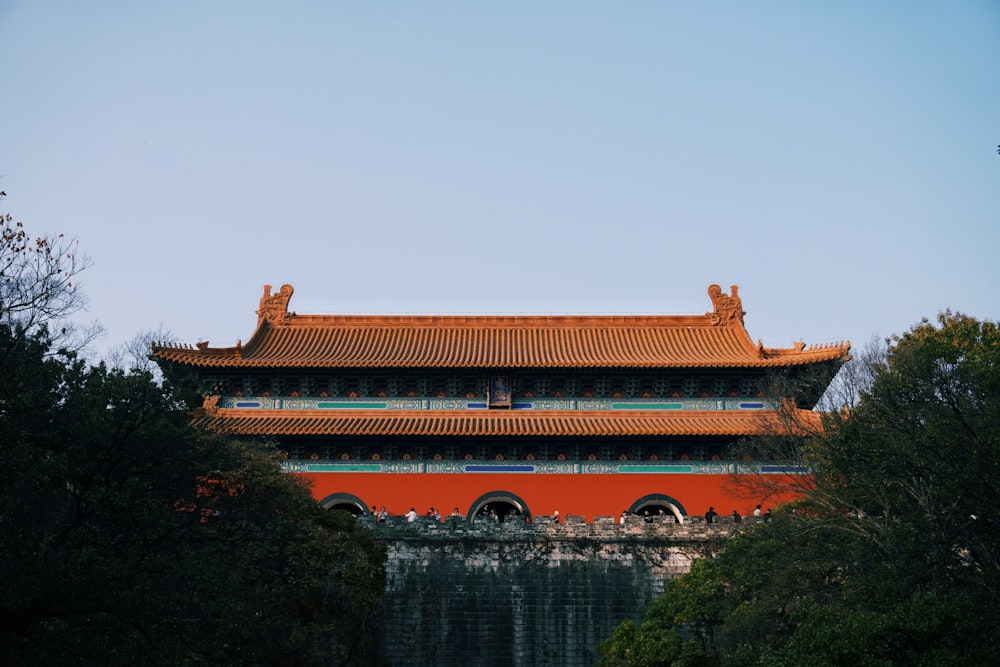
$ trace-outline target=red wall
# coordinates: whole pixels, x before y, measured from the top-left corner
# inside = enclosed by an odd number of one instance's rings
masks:
[[[526,503],[530,512],[536,516],[552,515],[558,509],[561,516],[583,515],[589,523],[596,516],[617,516],[639,499],[650,494],[662,494],[675,499],[691,515],[703,515],[711,505],[721,515],[730,515],[734,509],[747,516],[759,502],[766,508],[794,499],[792,493],[768,498],[750,496],[747,488],[734,482],[734,478],[727,474],[541,474],[491,473],[457,474],[353,473],[296,473],[312,482],[312,493],[318,501],[336,493],[347,493],[358,497],[368,508],[385,506],[390,515],[403,515],[413,506],[421,516],[434,506],[443,515],[449,514],[456,505],[464,516],[478,498],[487,492],[502,491],[516,495]]]

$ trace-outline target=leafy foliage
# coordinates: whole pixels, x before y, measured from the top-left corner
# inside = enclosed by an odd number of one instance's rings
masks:
[[[33,244],[5,217],[0,242],[0,492],[0,663],[34,665],[252,665],[371,664],[373,627],[384,586],[384,549],[346,513],[323,511],[295,477],[281,473],[276,452],[265,446],[192,431],[182,394],[157,382],[151,370],[137,364],[130,370],[88,364],[64,344],[64,335],[50,336],[50,325],[76,312],[83,298],[69,280],[82,265],[65,262],[59,243]]]
[[[382,548],[347,515],[322,511],[295,478],[281,473],[274,453],[266,448],[193,432],[171,398],[144,373],[87,366],[70,354],[52,358],[45,339],[31,336],[18,345],[0,376],[0,496],[0,533],[6,564],[0,575],[0,651],[8,664],[317,664],[362,662],[369,650],[373,620],[383,587]],[[10,338],[9,330],[0,328],[0,337]]]
[[[847,409],[829,414],[823,432],[807,436],[802,453],[815,473],[802,501],[781,509],[772,520],[732,540],[718,559],[694,564],[690,574],[670,584],[665,596],[651,605],[642,624],[626,622],[600,648],[604,665],[956,665],[992,663],[1000,646],[1000,515],[1000,332],[996,324],[945,311],[934,324],[926,320],[891,341],[887,350],[863,356],[868,367],[853,372],[861,382],[843,395],[852,397]]]

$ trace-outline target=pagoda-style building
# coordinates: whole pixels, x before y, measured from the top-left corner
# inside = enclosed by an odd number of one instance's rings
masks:
[[[849,343],[774,349],[752,341],[744,328],[742,303],[735,285],[727,295],[717,284],[708,288],[713,310],[701,316],[518,316],[300,315],[287,309],[294,288],[287,284],[274,294],[267,284],[259,305],[257,327],[246,343],[230,347],[153,345],[152,357],[168,371],[189,373],[205,398],[193,421],[196,427],[245,436],[270,436],[287,454],[286,471],[310,479],[315,497],[324,506],[366,515],[383,505],[391,516],[436,508],[445,516],[455,508],[468,519],[496,513],[499,520],[555,514],[594,517],[664,510],[680,521],[714,506],[719,513],[748,512],[759,502],[774,503],[788,498],[757,499],[740,496],[732,482],[735,474],[801,474],[784,461],[732,461],[731,446],[743,437],[767,433],[776,407],[761,391],[771,372],[783,372],[797,389],[791,398],[804,418],[817,422],[811,409],[849,353]]]

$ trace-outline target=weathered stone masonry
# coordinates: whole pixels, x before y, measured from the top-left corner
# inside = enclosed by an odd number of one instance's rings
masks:
[[[666,581],[689,571],[692,560],[718,552],[727,537],[743,525],[725,521],[710,525],[695,519],[680,525],[663,519],[649,524],[634,516],[623,526],[610,517],[597,517],[592,525],[572,516],[558,524],[539,516],[531,526],[515,520],[500,524],[448,518],[443,524],[424,520],[409,525],[393,516],[387,524],[371,524],[378,538],[388,546],[387,575],[380,656],[392,665],[499,665],[594,665],[596,644],[609,636],[623,619],[640,620],[648,603],[662,592]]]

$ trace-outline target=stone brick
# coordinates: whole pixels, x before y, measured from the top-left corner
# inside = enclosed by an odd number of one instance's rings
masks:
[[[477,522],[450,519],[444,525],[429,522],[370,524],[378,539],[384,541],[388,550],[387,579],[379,654],[391,665],[466,666],[485,665],[594,665],[597,644],[611,635],[622,619],[640,620],[649,601],[664,591],[664,582],[689,571],[692,560],[711,554],[740,524],[680,524],[668,522],[616,524],[616,517],[600,517],[591,524],[567,516],[564,523],[554,523],[551,517],[537,517],[534,524]]]

